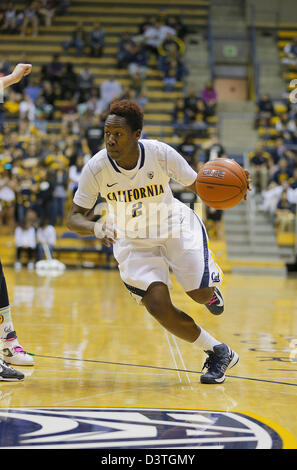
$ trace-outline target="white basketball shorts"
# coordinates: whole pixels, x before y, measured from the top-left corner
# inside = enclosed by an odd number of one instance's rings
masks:
[[[195,212],[189,209],[193,216],[182,221],[172,231],[171,236],[165,239],[158,238],[132,239],[118,239],[114,245],[114,255],[119,264],[120,275],[125,285],[134,299],[140,304],[150,284],[159,281],[164,283],[171,289],[170,270],[186,292],[197,289],[221,284],[223,275],[222,271],[215,261],[209,248],[207,232],[201,219]]]

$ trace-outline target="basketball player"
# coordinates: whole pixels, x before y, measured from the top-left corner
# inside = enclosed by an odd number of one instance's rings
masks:
[[[24,379],[24,374],[12,368],[7,364],[20,365],[33,365],[34,362],[33,357],[27,354],[19,343],[17,337],[13,324],[12,319],[6,282],[1,262],[0,260],[0,348],[0,352],[5,358],[6,362],[0,359],[0,381],[19,381]],[[32,68],[32,64],[26,64],[18,63],[11,74],[0,78],[0,102],[3,102],[3,91],[6,87],[19,82],[22,78],[30,73]]]
[[[67,219],[67,224],[69,229],[83,236],[95,234],[105,245],[113,244],[115,257],[118,261],[121,278],[133,297],[164,327],[173,334],[205,350],[208,356],[204,366],[207,370],[201,377],[201,383],[215,384],[224,382],[226,369],[234,366],[239,360],[238,354],[197,325],[191,317],[172,304],[169,292],[171,286],[169,267],[188,295],[195,301],[206,306],[211,313],[218,315],[224,311],[224,302],[218,286],[222,281],[222,273],[219,267],[214,261],[208,246],[207,235],[203,223],[195,212],[173,197],[169,184],[171,178],[195,192],[195,182],[197,174],[188,164],[183,157],[167,144],[154,140],[140,140],[143,123],[143,114],[138,105],[127,100],[121,100],[111,104],[104,130],[105,148],[96,153],[84,167]],[[96,202],[99,193],[108,203],[108,216],[104,223],[91,222],[86,215]]]

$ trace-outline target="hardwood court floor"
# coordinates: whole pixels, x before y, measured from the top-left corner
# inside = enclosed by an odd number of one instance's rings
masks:
[[[229,370],[226,381],[221,385],[202,385],[199,380],[205,354],[194,346],[176,338],[167,332],[141,307],[137,305],[121,282],[118,271],[88,270],[66,270],[61,276],[54,278],[41,277],[24,269],[20,273],[6,267],[5,272],[12,306],[13,318],[19,339],[24,348],[35,355],[35,367],[17,367],[27,375],[22,383],[0,383],[0,431],[1,419],[19,408],[36,411],[41,408],[76,412],[81,409],[116,411],[120,417],[123,410],[168,410],[187,413],[191,416],[198,410],[202,410],[199,419],[211,421],[212,413],[222,412],[225,418],[239,416],[259,424],[269,432],[272,442],[277,438],[279,447],[297,448],[296,396],[297,390],[297,279],[226,275],[222,289],[226,306],[224,314],[219,317],[212,316],[205,307],[196,304],[186,296],[173,278],[172,299],[177,306],[193,316],[200,325],[239,353],[240,361],[234,368]],[[0,447],[7,443],[0,432]],[[196,441],[193,431],[191,444]]]

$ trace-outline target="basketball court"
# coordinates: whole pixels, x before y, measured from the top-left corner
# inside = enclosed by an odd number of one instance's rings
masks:
[[[226,381],[221,385],[202,385],[199,379],[206,355],[193,346],[174,337],[160,326],[149,314],[132,299],[121,281],[117,270],[68,269],[58,277],[44,277],[24,269],[19,273],[6,266],[5,272],[12,305],[14,322],[20,340],[26,349],[35,356],[35,367],[17,367],[27,375],[22,383],[0,383],[0,439],[2,448],[59,449],[96,449],[179,448],[246,449],[297,448],[296,400],[297,388],[297,279],[227,274],[222,289],[226,306],[224,314],[219,317],[212,316],[207,309],[188,298],[174,279],[172,297],[174,304],[196,318],[197,323],[238,352],[241,360],[233,369],[228,370]]]

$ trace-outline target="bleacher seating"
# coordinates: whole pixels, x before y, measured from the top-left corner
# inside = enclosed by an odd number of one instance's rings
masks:
[[[190,31],[206,31],[208,20],[209,0],[185,0],[181,6],[180,0],[153,0],[140,4],[135,0],[116,0],[110,3],[105,0],[73,0],[65,15],[55,15],[51,27],[40,24],[37,36],[28,35],[24,36],[17,34],[1,34],[0,50],[12,64],[20,61],[33,63],[32,78],[39,77],[42,66],[49,63],[52,59],[53,54],[60,53],[60,58],[64,63],[71,62],[74,66],[74,72],[81,73],[84,64],[88,63],[91,72],[95,78],[95,85],[99,86],[112,72],[123,87],[129,83],[128,69],[117,69],[117,45],[121,36],[125,31],[137,35],[140,24],[150,16],[163,15],[179,15]],[[174,134],[172,123],[172,112],[176,99],[183,96],[183,83],[177,83],[173,92],[165,92],[161,75],[153,59],[149,64],[145,84],[147,91],[148,103],[144,106],[145,116],[144,132],[148,138],[159,138],[174,146],[181,143],[182,137]],[[71,33],[78,22],[82,22],[86,31],[90,31],[95,21],[100,21],[106,33],[103,57],[97,58],[90,57],[87,47],[81,57],[77,57],[71,49],[66,54],[63,48],[63,43],[70,39]],[[86,255],[86,260],[96,258],[95,263],[101,263],[103,255],[100,248],[94,245],[93,240],[88,242],[81,239],[72,239],[73,249],[68,251],[70,241],[59,234],[55,253],[63,263],[71,251],[75,251],[76,263],[82,263],[82,255]],[[61,117],[61,109],[68,102],[58,98],[55,103],[55,109],[54,120],[47,122],[44,126],[45,134],[43,138],[47,140],[52,133],[59,134],[62,126]],[[2,245],[0,254],[3,261],[11,264],[13,242],[11,238]],[[217,116],[211,116],[207,120],[209,136],[216,131],[217,123]],[[16,5],[17,10],[21,10],[25,7],[26,1],[18,1]],[[11,129],[15,128],[18,120],[10,118],[8,124]],[[207,136],[195,139],[195,143],[201,144],[207,140]]]

